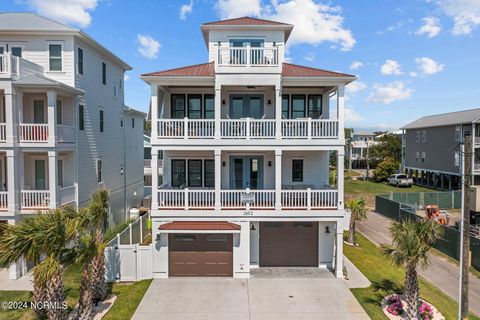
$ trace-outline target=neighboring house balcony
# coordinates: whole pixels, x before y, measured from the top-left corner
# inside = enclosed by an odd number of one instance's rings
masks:
[[[0,129],[0,143],[5,143],[9,145],[18,143],[22,146],[29,147],[45,146],[50,147],[75,143],[75,104],[76,98],[68,94],[43,89],[33,92],[29,89],[17,90],[13,99],[11,94],[7,94],[0,91]]]
[[[152,208],[156,208],[159,214],[174,214],[187,215],[193,211],[197,214],[202,214],[249,215],[264,214],[275,216],[282,213],[290,215],[300,215],[315,211],[334,211],[343,209],[343,184],[336,185],[337,178],[330,182],[329,165],[330,151],[265,151],[249,152],[238,150],[232,151],[164,151],[163,183],[154,182],[156,173],[152,172],[152,186],[159,185],[152,193]],[[343,162],[343,155],[339,159]]]
[[[10,53],[6,53],[4,54],[0,54],[0,79],[10,79],[14,80],[34,74],[43,74],[43,67],[20,57],[15,56]]]
[[[74,163],[75,159],[74,152],[58,152],[54,151],[46,152],[24,152],[9,150],[0,154],[0,169],[2,173],[0,175],[0,210],[12,212],[19,210],[24,211],[30,211],[52,209],[61,206],[76,203],[76,189]],[[18,181],[15,177],[19,177]]]

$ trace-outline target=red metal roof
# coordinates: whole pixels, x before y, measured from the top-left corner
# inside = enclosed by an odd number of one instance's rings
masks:
[[[209,63],[199,64],[172,69],[161,71],[143,74],[142,76],[212,76],[216,73],[214,71],[214,66],[213,61]]]
[[[159,230],[239,230],[242,228],[238,225],[233,223],[222,221],[177,221],[164,224],[159,227]]]
[[[320,69],[304,66],[293,64],[287,63],[283,63],[282,76],[291,77],[356,77],[353,75],[347,74],[331,71]]]
[[[217,21],[205,23],[202,25],[290,25],[285,23],[274,21],[268,20],[249,17],[238,17],[240,18],[236,18],[230,19]]]

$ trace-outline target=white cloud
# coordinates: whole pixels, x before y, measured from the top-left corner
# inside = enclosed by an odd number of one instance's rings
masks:
[[[331,42],[335,46],[339,46],[342,51],[347,51],[353,48],[356,42],[350,30],[343,26],[344,18],[341,14],[341,8],[337,6],[331,6],[318,3],[313,0],[291,0],[285,1],[271,0],[270,4],[262,6],[261,0],[217,0],[216,7],[219,14],[222,19],[244,16],[253,16],[292,24],[295,26],[290,37],[288,44],[291,45],[303,43],[317,45],[323,42]]]
[[[445,65],[441,64],[430,58],[426,57],[421,57],[415,59],[417,66],[423,74],[430,75],[443,71]]]
[[[416,78],[418,75],[418,73],[414,71],[413,71],[409,73],[412,78]]]
[[[352,82],[345,87],[348,94],[349,93],[354,93],[358,92],[367,88],[367,84],[361,81],[357,80]]]
[[[441,29],[440,23],[438,18],[434,17],[426,17],[421,20],[425,23],[415,32],[415,34],[420,35],[426,34],[428,38],[431,38],[436,36],[440,33]]]
[[[161,45],[159,42],[150,36],[146,35],[138,34],[137,36],[138,44],[139,42],[138,52],[143,56],[150,59],[156,58],[160,49]]]
[[[374,91],[368,96],[366,100],[367,102],[376,103],[389,104],[393,102],[410,98],[414,90],[406,88],[404,83],[400,81],[396,81],[388,84],[374,84]]]
[[[401,68],[399,63],[397,61],[389,59],[387,59],[385,63],[382,65],[381,69],[381,73],[384,75],[398,75],[402,74]]]
[[[360,121],[364,119],[364,117],[355,111],[352,107],[346,106],[344,111],[345,119],[346,122],[356,122]]]
[[[128,81],[129,79],[129,77],[126,73],[124,76],[124,81]]]
[[[350,64],[350,69],[352,70],[356,70],[361,68],[365,65],[361,62],[359,61],[353,61],[351,65]]]
[[[304,58],[307,61],[311,61],[315,60],[315,55],[311,52],[310,52],[306,54]]]
[[[219,14],[221,19],[227,19],[240,17],[247,16],[259,16],[262,9],[260,0],[218,0],[216,4],[216,8]]]
[[[86,27],[90,25],[91,21],[91,17],[90,13],[96,8],[98,0],[27,0],[26,3],[37,13],[44,16],[64,23],[77,25],[81,27]]]
[[[437,5],[444,14],[452,18],[453,18],[454,24],[452,31],[453,35],[461,35],[470,34],[480,23],[480,0],[428,0],[428,2],[432,2],[437,4]]]
[[[191,1],[187,4],[183,4],[180,8],[180,19],[185,22],[187,15],[191,13],[193,9],[193,0],[189,0]]]

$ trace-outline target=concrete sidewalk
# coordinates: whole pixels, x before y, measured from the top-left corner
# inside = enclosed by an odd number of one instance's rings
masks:
[[[458,289],[459,267],[445,258],[440,257],[434,254],[430,254],[431,264],[427,269],[418,269],[420,275],[425,279],[432,283],[452,298],[458,301]],[[359,231],[377,245],[382,244],[391,244],[391,239],[389,233],[389,227],[392,220],[373,212],[369,212],[367,220],[357,222],[357,230]],[[471,274],[470,275],[469,297],[470,311],[480,316],[480,279]]]
[[[33,283],[32,285],[33,279],[31,273],[28,274],[16,280],[9,280],[9,270],[6,268],[0,270],[0,291],[33,291]]]

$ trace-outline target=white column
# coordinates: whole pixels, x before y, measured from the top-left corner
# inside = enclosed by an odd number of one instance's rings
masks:
[[[343,84],[342,84],[338,86],[337,95],[337,117],[338,121],[339,139],[343,140],[344,138],[344,113],[345,99],[344,97],[345,89]]]
[[[152,192],[151,207],[153,212],[157,211],[158,209],[158,172],[159,174],[158,165],[158,156],[159,150],[156,148],[152,148],[151,153],[151,177],[152,184],[151,188]],[[153,121],[153,116],[152,119]]]
[[[16,142],[17,130],[16,109],[20,108],[19,104],[14,106],[16,100],[15,91],[12,87],[10,92],[5,92],[5,106],[4,104],[5,111],[6,133],[6,144],[11,145]]]
[[[322,95],[322,119],[330,119],[330,112],[329,108],[330,98],[330,94],[328,93],[326,93]]]
[[[56,107],[57,93],[54,91],[47,91],[47,108],[48,130],[48,142],[51,144],[55,144],[56,140]]]
[[[335,265],[335,276],[338,278],[343,278],[343,229],[342,220],[338,220],[337,222],[336,229],[336,251],[335,258],[336,256]]]
[[[153,145],[156,140],[158,136],[158,128],[157,130],[158,124],[158,85],[152,83],[151,88],[151,103],[150,107],[151,121],[151,144]],[[152,196],[152,200],[153,202],[153,198]],[[127,125],[126,123],[125,126]]]
[[[8,204],[8,211],[11,212],[16,213],[18,209],[18,200],[17,196],[18,192],[17,178],[18,172],[18,165],[15,160],[15,150],[7,150],[6,153],[7,182],[7,186],[8,194],[7,198]]]
[[[9,268],[9,279],[11,280],[15,280],[20,278],[22,274],[22,269],[21,267],[22,263],[22,259],[20,259],[20,260],[16,262],[11,264]],[[13,225],[15,224],[15,220],[8,220],[8,223]]]
[[[215,85],[215,98],[214,96],[215,104],[214,114],[215,124],[215,131],[214,138],[216,139],[220,139],[221,137],[221,86],[219,85]]]
[[[281,131],[282,111],[282,97],[281,86],[276,84],[275,89],[275,135],[276,139],[281,139]]]
[[[216,211],[221,209],[221,150],[217,149],[215,150],[214,151],[214,166],[215,188],[215,207]]]
[[[344,200],[343,202],[344,194],[344,152],[343,148],[337,152],[337,180],[338,202],[338,210],[343,210],[344,208]]]
[[[49,180],[50,204],[50,208],[54,209],[58,206],[59,202],[58,196],[57,177],[57,152],[55,151],[48,151],[48,174]]]
[[[282,173],[282,150],[277,149],[276,151],[275,149],[275,209],[277,210],[281,210],[281,205]]]

